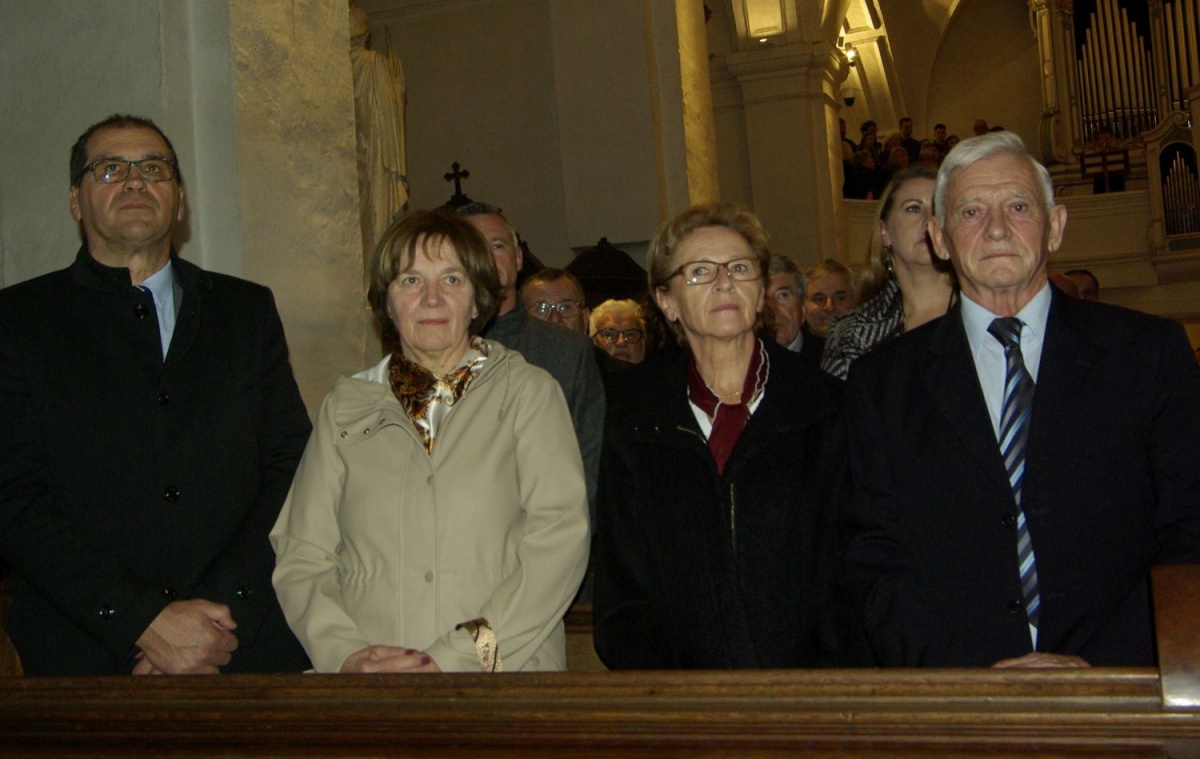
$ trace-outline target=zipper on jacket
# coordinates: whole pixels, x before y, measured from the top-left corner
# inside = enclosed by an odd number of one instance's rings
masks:
[[[735,486],[732,480],[729,485],[730,493],[730,513],[731,549],[734,556],[738,554],[736,540],[736,507]]]
[[[730,499],[729,518],[729,522],[731,537],[731,547],[733,555],[737,556],[736,529],[736,506],[735,485],[732,480],[729,484]],[[687,433],[696,437],[707,447],[707,442],[701,434],[683,425],[678,425],[676,429],[682,432]]]

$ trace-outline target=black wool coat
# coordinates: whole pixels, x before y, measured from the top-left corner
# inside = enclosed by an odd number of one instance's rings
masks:
[[[842,580],[842,549],[836,520],[849,486],[845,437],[839,391],[832,380],[797,355],[768,341],[769,373],[762,402],[748,421],[723,473],[719,474],[687,399],[687,353],[661,354],[613,377],[602,459],[595,546],[595,648],[610,668],[628,669],[817,667],[868,664],[865,643],[852,619]]]
[[[8,629],[28,674],[98,675],[128,672],[134,663],[135,641],[169,601],[202,598],[230,606],[240,645],[226,671],[303,670],[309,664],[278,608],[270,579],[274,559],[267,536],[287,492],[311,427],[289,365],[282,326],[269,289],[231,277],[207,272],[173,255],[177,321],[165,363],[150,294],[132,287],[128,270],[101,266],[83,248],[69,268],[0,290],[0,556],[11,568],[6,581],[13,597]]]

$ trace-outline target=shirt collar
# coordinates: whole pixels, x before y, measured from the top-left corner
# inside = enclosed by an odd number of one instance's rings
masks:
[[[168,298],[173,299],[173,288],[174,282],[172,261],[168,259],[167,263],[159,270],[142,282],[140,286],[150,291],[155,299],[156,304],[166,302]]]
[[[988,328],[997,315],[971,299],[965,292],[961,292],[961,312],[964,325],[973,354],[977,354],[984,345],[990,346],[997,341],[988,333]],[[1051,301],[1051,290],[1047,281],[1038,292],[1016,315],[1023,323],[1022,338],[1023,344],[1029,336],[1040,346],[1044,338]]]

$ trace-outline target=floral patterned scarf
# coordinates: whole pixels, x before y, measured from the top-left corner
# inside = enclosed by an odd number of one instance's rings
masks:
[[[472,339],[457,368],[442,378],[403,355],[399,349],[394,352],[389,363],[388,375],[392,390],[418,431],[427,453],[431,452],[438,433],[474,378],[482,369],[489,354],[489,347],[483,339],[477,336]]]

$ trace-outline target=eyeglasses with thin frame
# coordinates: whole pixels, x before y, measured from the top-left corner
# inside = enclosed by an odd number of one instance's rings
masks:
[[[750,281],[762,278],[762,270],[757,261],[751,258],[739,258],[724,262],[718,262],[707,260],[697,260],[686,263],[677,268],[667,279],[678,275],[682,276],[686,284],[691,286],[711,283],[715,280],[720,270],[724,268],[731,279],[738,281]]]
[[[571,318],[577,315],[580,311],[584,304],[579,302],[569,300],[565,300],[557,303],[551,303],[544,301],[539,301],[533,304],[529,308],[530,312],[539,316],[548,316],[551,312],[556,311],[564,318]]]
[[[605,343],[609,344],[613,344],[617,343],[619,339],[630,345],[641,343],[644,337],[644,333],[642,329],[634,328],[623,330],[619,330],[612,328],[604,328],[597,331],[596,336]]]
[[[174,159],[152,157],[134,161],[116,157],[105,157],[97,160],[83,168],[80,176],[90,171],[97,183],[119,183],[127,180],[133,167],[137,169],[142,180],[154,182],[170,181],[176,177],[177,169]]]

